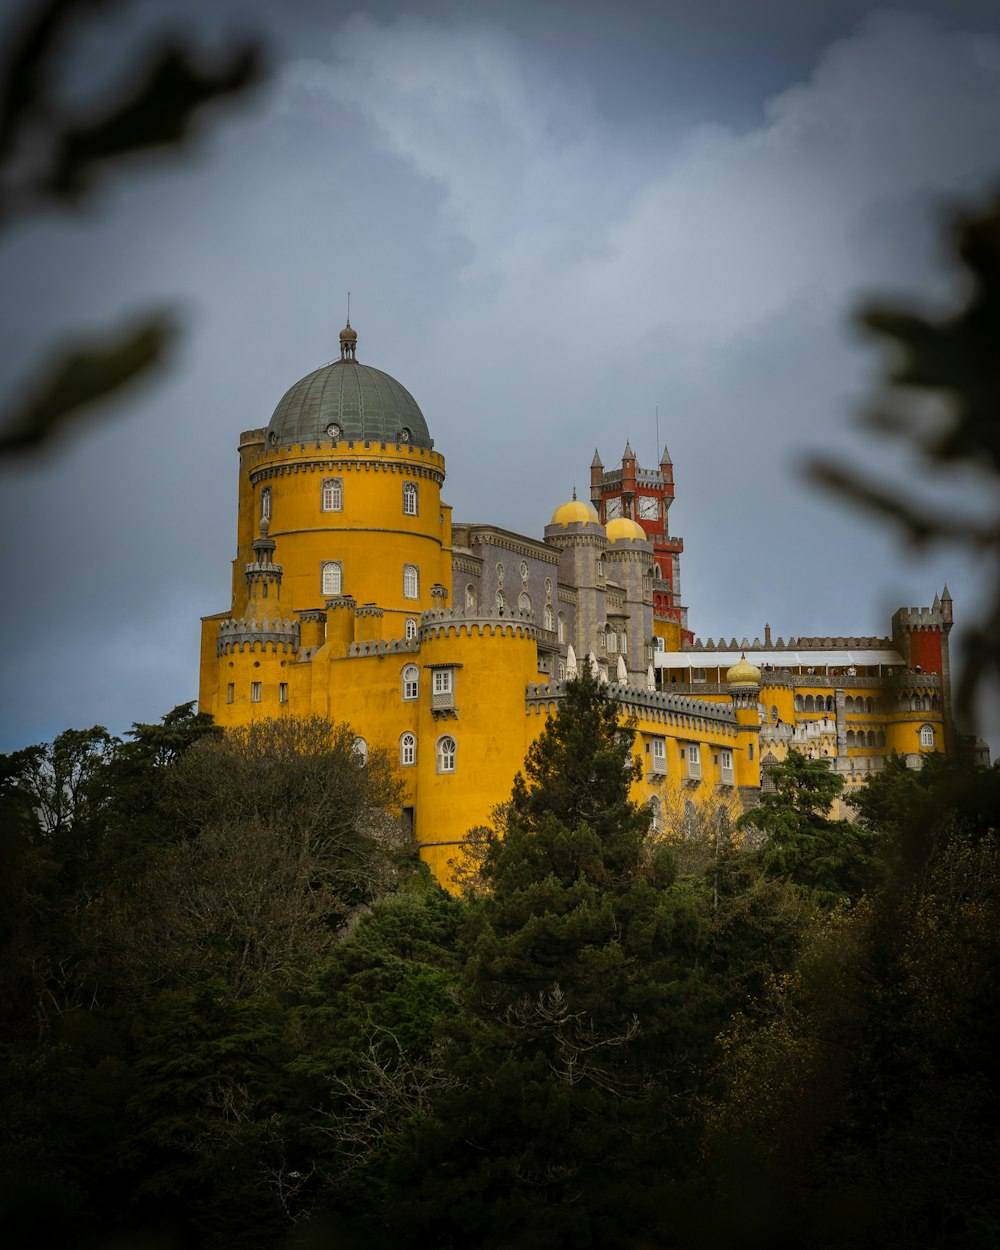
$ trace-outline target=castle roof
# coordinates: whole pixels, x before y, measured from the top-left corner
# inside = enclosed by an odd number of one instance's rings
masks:
[[[434,447],[424,417],[411,393],[390,375],[348,356],[323,366],[295,383],[280,400],[271,419],[266,434],[268,445],[347,440],[410,444],[427,449]],[[350,328],[352,346],[357,334]]]

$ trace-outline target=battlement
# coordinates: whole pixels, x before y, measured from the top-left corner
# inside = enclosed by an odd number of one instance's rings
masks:
[[[867,636],[808,636],[790,637],[787,641],[780,637],[775,641],[766,638],[763,643],[758,636],[751,641],[744,637],[740,642],[734,637],[727,642],[722,636],[716,641],[709,637],[706,642],[700,638],[682,642],[680,650],[694,652],[728,651],[828,650],[861,649],[870,650],[889,649],[893,647],[893,641],[890,637]]]
[[[231,653],[238,649],[241,653],[248,645],[252,651],[258,644],[262,650],[269,646],[274,650],[280,648],[296,651],[299,646],[299,624],[288,619],[271,621],[265,618],[260,623],[253,618],[236,620],[231,618],[220,622],[217,640],[217,656]]]
[[[419,634],[421,641],[444,636],[465,634],[470,636],[475,633],[481,636],[499,634],[537,639],[537,630],[533,613],[507,608],[490,610],[479,608],[456,607],[432,609],[422,613]]]
[[[364,656],[382,656],[399,653],[419,653],[419,642],[415,639],[395,639],[385,640],[381,639],[350,643],[347,652],[348,658]]]
[[[695,728],[699,722],[735,730],[736,717],[732,707],[727,704],[698,699],[611,682],[606,684],[605,691],[630,715],[654,719],[683,727]],[[529,683],[526,689],[526,708],[532,708],[547,705],[562,698],[565,692],[566,682]]]

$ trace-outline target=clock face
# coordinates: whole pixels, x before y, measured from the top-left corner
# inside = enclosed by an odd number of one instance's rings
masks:
[[[648,496],[644,496],[639,499],[638,506],[639,517],[644,520],[657,520],[659,517],[659,501],[656,497]]]
[[[606,516],[608,521],[618,518],[622,515],[622,501],[620,496],[613,496],[607,499],[605,507],[606,509]]]

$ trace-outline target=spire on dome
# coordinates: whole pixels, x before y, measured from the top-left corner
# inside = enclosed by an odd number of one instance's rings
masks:
[[[347,294],[347,315],[345,327],[340,331],[341,360],[355,359],[357,336],[356,330],[352,328],[350,321],[350,292]]]

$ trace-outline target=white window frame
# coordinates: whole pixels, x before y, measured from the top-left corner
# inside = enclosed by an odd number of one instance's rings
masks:
[[[343,478],[327,478],[322,481],[321,494],[321,512],[343,512]]]
[[[557,619],[557,639],[559,643],[565,643],[566,639],[566,618],[564,612],[559,612]]]
[[[702,774],[700,745],[696,743],[686,743],[683,748],[685,753],[686,778],[693,780],[701,780]]]
[[[650,744],[651,772],[658,775],[667,775],[666,740],[662,737],[651,737]]]
[[[449,694],[453,693],[453,670],[449,668],[434,669],[432,690],[434,694]]]
[[[369,756],[369,747],[365,738],[361,736],[356,736],[352,743],[352,754],[358,764],[363,767],[367,764]]]
[[[279,682],[279,704],[288,704],[288,682]]]
[[[337,597],[343,594],[343,566],[341,561],[325,561],[321,567],[321,592],[324,597]]]
[[[235,701],[235,683],[231,682],[227,686],[227,704],[233,704]]]
[[[270,521],[272,513],[272,493],[270,485],[263,487],[261,491],[261,518]]]
[[[403,597],[409,599],[419,599],[419,567],[410,563],[403,566]]]
[[[413,640],[417,638],[419,629],[419,625],[417,619],[413,617],[407,617],[405,623],[404,635],[406,640]]]
[[[477,596],[476,589],[472,584],[468,584],[465,589],[465,610],[473,612],[477,610]]]
[[[921,748],[933,747],[935,743],[934,727],[929,724],[925,724],[921,726],[919,733],[919,740]]]
[[[554,613],[550,604],[546,604],[544,608],[544,627],[548,632],[553,632],[555,623]]]
[[[417,484],[410,482],[403,483],[402,500],[402,510],[404,515],[411,516],[417,516],[419,507],[419,496]]]
[[[526,592],[520,592],[518,600],[518,610],[522,612],[530,614],[532,611],[532,605],[530,597]]]
[[[720,777],[722,782],[728,784],[733,784],[734,780],[734,757],[732,748],[720,748]]]
[[[436,749],[437,773],[442,774],[452,774],[456,772],[457,741],[450,735],[444,735],[437,740]]]
[[[417,739],[414,733],[408,731],[402,734],[399,741],[400,763],[402,767],[414,766],[416,762]]]
[[[259,681],[251,682],[251,702],[256,703],[261,702],[262,696],[262,683]]]
[[[419,668],[411,663],[403,668],[401,674],[401,695],[402,701],[417,701],[419,697]]]

